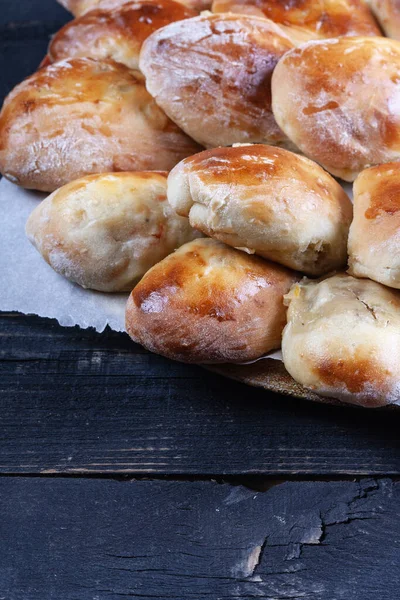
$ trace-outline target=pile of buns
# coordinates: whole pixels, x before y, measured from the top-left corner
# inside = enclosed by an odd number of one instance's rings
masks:
[[[53,269],[80,286],[105,292],[129,291],[125,325],[131,338],[156,353],[185,362],[205,364],[252,362],[282,347],[284,366],[297,382],[320,395],[370,407],[400,403],[400,73],[400,15],[395,0],[345,0],[169,0],[61,0],[76,18],[55,34],[40,68],[8,94],[0,115],[0,173],[19,186],[51,193],[33,211],[25,227],[28,238]],[[336,178],[354,183],[354,205]]]

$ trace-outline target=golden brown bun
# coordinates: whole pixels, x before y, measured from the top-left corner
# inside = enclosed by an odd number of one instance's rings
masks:
[[[350,228],[348,252],[349,252],[349,273],[356,276],[369,278],[394,288],[400,288],[400,163],[389,163],[365,170],[357,178],[354,184],[354,219]]]
[[[118,8],[132,0],[56,0],[76,17],[82,16],[90,11],[101,9],[102,10],[108,10]],[[210,8],[212,0],[175,0],[184,6],[198,11]],[[155,0],[156,3],[159,0]]]
[[[139,54],[143,41],[156,30],[172,22],[196,16],[196,11],[187,8],[173,0],[145,0],[127,3],[113,10],[95,10],[66,24],[53,38],[49,46],[48,52],[50,61],[54,62],[69,57],[81,57],[86,56],[98,59],[111,59],[120,62],[133,69],[137,69],[139,65]]]
[[[396,0],[367,0],[370,6],[384,32],[386,36],[399,40],[400,40],[400,3]]]
[[[354,36],[358,35],[367,36],[380,36],[381,32],[370,10],[363,0],[293,0],[289,2],[280,0],[213,0],[212,11],[216,13],[233,12],[231,13],[249,14],[261,17],[266,17],[279,24],[284,26],[287,34],[303,41],[312,39],[331,38],[341,36]]]
[[[0,172],[7,178],[21,186],[45,191],[52,191],[77,178],[92,173],[133,170],[169,170],[180,160],[200,148],[171,122],[146,91],[142,75],[112,61],[102,62],[87,58],[65,60],[43,68],[16,87],[6,99],[0,117]]]
[[[368,407],[376,407],[388,404],[400,404],[400,294],[367,279],[357,279],[345,274],[339,274],[319,282],[307,281],[294,286],[286,298],[288,305],[288,323],[284,331],[282,345],[284,365],[294,379],[317,394]]]
[[[244,145],[238,147],[207,150],[182,161],[171,172],[168,179],[168,199],[178,214],[189,217],[191,225],[202,232],[227,244],[259,255],[310,275],[319,275],[345,266],[347,257],[347,238],[352,215],[351,202],[339,184],[316,163],[283,149],[264,145]]]
[[[252,361],[273,349],[280,347],[282,330],[286,321],[283,297],[297,278],[295,274],[279,266],[245,254],[211,239],[200,239],[188,243],[152,268],[133,290],[127,305],[126,318],[127,331],[132,339],[152,351],[176,360],[192,363],[213,363]]]
[[[253,17],[226,14],[222,15],[206,15],[171,24],[153,33],[143,44],[140,59],[140,69],[145,74],[147,89],[171,119],[175,122],[189,135],[203,145],[211,147],[228,145],[239,142],[259,142],[280,143],[286,139],[277,126],[271,111],[271,75],[277,61],[286,51],[292,48],[292,44],[279,27],[270,21]]]
[[[280,127],[304,154],[317,161],[331,173],[348,181],[353,181],[360,171],[373,164],[400,161],[400,43],[386,38],[376,37],[350,38],[343,37],[338,39],[309,42],[288,53],[279,61],[272,78],[272,104],[275,117]]]
[[[186,219],[178,216],[169,206],[166,197],[167,173],[137,172],[133,173],[113,173],[89,176],[70,183],[56,191],[39,204],[30,215],[26,228],[28,238],[55,271],[84,287],[107,292],[131,291],[133,286],[142,275],[155,264],[183,244],[199,235],[189,225]]]

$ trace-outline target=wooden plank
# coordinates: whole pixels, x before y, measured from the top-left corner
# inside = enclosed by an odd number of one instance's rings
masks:
[[[209,482],[120,482],[101,480],[23,478],[1,478],[0,483],[0,595],[8,600],[110,600],[125,597],[170,600],[256,598],[271,600],[394,600],[398,598],[400,563],[400,485],[387,479],[346,482],[285,483],[262,493],[243,488]]]
[[[54,0],[32,0],[26,1],[2,0],[0,14],[0,104],[8,92],[23,79],[35,71],[46,53],[50,36],[63,26],[72,16]]]
[[[65,22],[72,19],[72,15],[68,12],[55,0],[19,0],[18,2],[14,0],[1,0],[0,23],[0,27],[5,25],[14,24],[15,28],[20,24],[29,23],[27,22],[54,23],[60,27]]]
[[[95,473],[99,474],[140,473],[207,475],[232,474],[398,474],[400,470],[400,449],[397,416],[356,409],[321,406],[272,394],[231,381],[193,366],[179,364],[148,353],[130,341],[128,336],[109,331],[100,334],[76,328],[62,328],[53,321],[25,316],[3,316],[0,320],[0,473]]]

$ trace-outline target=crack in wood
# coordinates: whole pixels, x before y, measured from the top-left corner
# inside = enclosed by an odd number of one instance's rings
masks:
[[[398,591],[395,573],[400,572],[398,541],[400,537],[400,483],[385,479],[369,479],[353,482],[286,482],[262,492],[208,481],[131,481],[128,486],[112,480],[25,478],[0,478],[0,527],[3,542],[0,546],[0,594],[12,600],[23,598],[29,600],[111,600],[120,596],[157,598],[174,600],[193,599],[225,600],[260,598],[268,600],[339,600],[344,597],[353,600],[394,600]],[[16,555],[25,557],[16,564]]]

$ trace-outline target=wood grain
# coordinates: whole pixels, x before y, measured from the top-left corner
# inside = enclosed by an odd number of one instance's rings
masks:
[[[167,600],[261,598],[268,600],[395,600],[398,596],[400,565],[400,484],[387,479],[356,482],[301,482],[278,485],[263,493],[244,488],[209,482],[130,482],[21,478],[1,478],[0,483],[0,595],[8,600],[116,600],[123,597]]]
[[[210,475],[227,474],[400,474],[400,445],[398,433],[398,415],[319,405],[274,394],[226,379],[197,367],[180,364],[149,353],[131,342],[127,335],[108,331],[101,334],[77,328],[62,328],[52,321],[35,317],[5,315],[0,318],[0,473],[89,473],[104,474],[127,473]]]
[[[54,0],[28,0],[30,1],[1,0],[0,5],[0,105],[5,96],[17,84],[37,69],[47,50],[47,46],[51,35],[65,24],[72,17]]]

